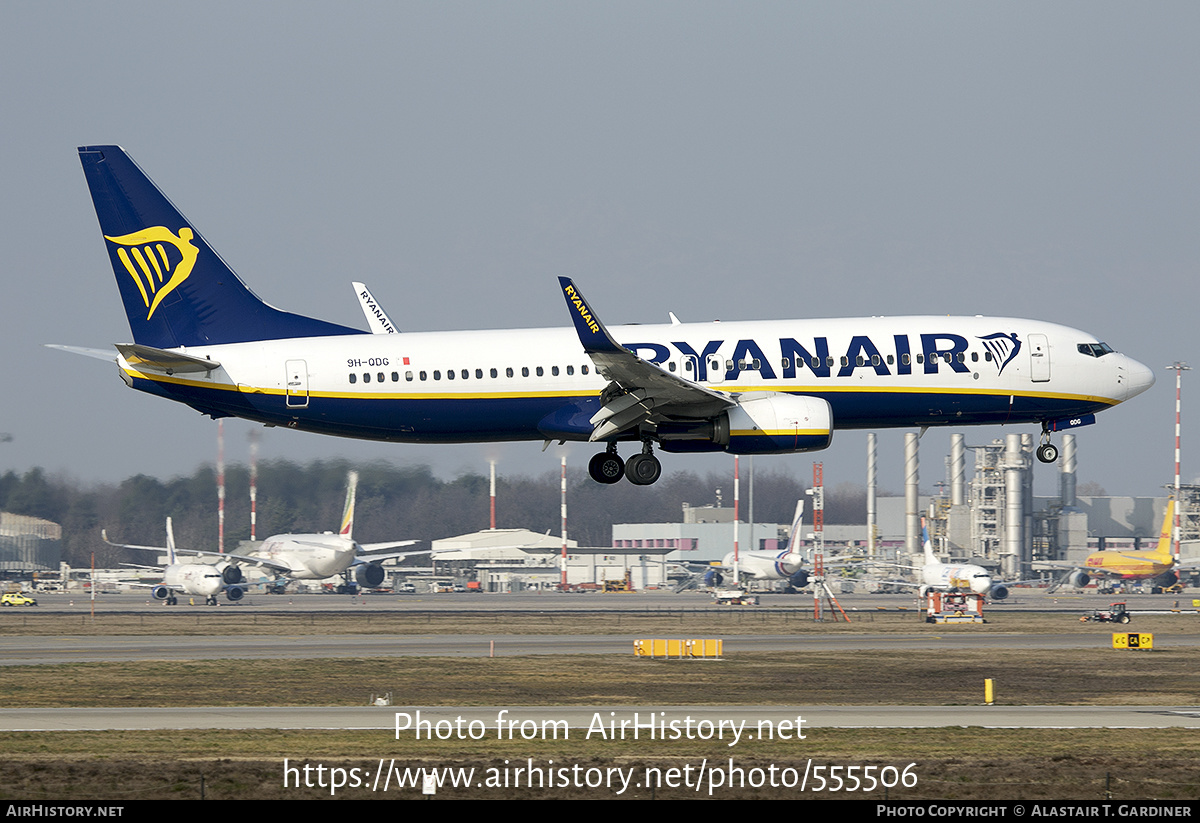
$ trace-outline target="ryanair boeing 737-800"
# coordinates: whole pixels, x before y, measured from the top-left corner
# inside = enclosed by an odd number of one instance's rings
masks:
[[[835,429],[1041,423],[1040,460],[1054,462],[1050,432],[1094,422],[1094,414],[1144,391],[1155,382],[1150,370],[1087,333],[1045,322],[1007,318],[922,316],[707,323],[606,327],[571,280],[559,280],[575,328],[374,334],[276,309],[255,296],[121,148],[114,146],[78,149],[135,342],[116,345],[117,353],[70,349],[116,361],[128,386],[189,405],[212,418],[234,416],[305,431],[394,442],[590,441],[603,445],[588,467],[598,482],[655,483],[662,469],[653,447],[666,452],[792,453],[825,449]],[[638,449],[625,461],[618,454],[618,443]]]

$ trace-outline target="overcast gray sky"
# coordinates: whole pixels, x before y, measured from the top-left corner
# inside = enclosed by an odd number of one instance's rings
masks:
[[[1157,370],[1159,385],[1079,432],[1081,481],[1096,480],[1114,494],[1155,494],[1173,472],[1173,379],[1162,366],[1197,353],[1198,165],[1200,5],[1193,2],[958,3],[753,2],[239,3],[10,2],[0,32],[4,149],[0,162],[0,328],[6,353],[0,409],[0,470],[42,466],[87,480],[186,473],[215,456],[215,424],[190,409],[125,389],[113,367],[41,347],[48,342],[101,347],[130,337],[74,147],[85,144],[121,143],[260,296],[286,309],[363,327],[349,281],[364,279],[403,330],[566,326],[556,275],[574,276],[607,323],[663,322],[669,310],[688,320],[934,313],[1035,317],[1082,328]],[[444,476],[500,459],[502,472],[557,470],[557,448],[541,454],[539,443],[442,447],[369,444],[269,429],[262,455],[431,462]],[[827,482],[863,482],[865,433],[848,432],[823,454],[758,459],[807,476],[813,459],[824,459]],[[948,430],[923,440],[923,486],[942,478]],[[900,490],[901,432],[883,433],[882,486]],[[1199,424],[1184,432],[1184,478],[1200,476]],[[732,458],[664,456],[665,470],[724,468]],[[229,460],[245,460],[249,423],[227,424]],[[984,443],[1006,431],[975,428],[967,443]],[[1038,467],[1038,490],[1053,491],[1054,470]],[[572,465],[582,466],[591,448],[567,447]],[[1184,385],[1185,419],[1200,390]]]

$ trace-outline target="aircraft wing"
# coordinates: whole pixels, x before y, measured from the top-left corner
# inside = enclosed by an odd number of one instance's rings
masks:
[[[594,428],[589,441],[602,440],[634,427],[653,417],[708,418],[736,404],[730,396],[700,386],[641,358],[617,343],[589,306],[570,278],[560,276],[559,280],[581,344],[599,373],[611,382],[602,395],[603,407],[590,420]]]
[[[182,549],[175,549],[175,554],[204,557],[234,561],[264,567],[280,573],[287,573],[292,570],[290,566],[263,558],[229,553],[220,553],[200,550]],[[102,538],[105,543],[112,546],[122,548],[162,552],[168,552],[167,547],[115,543],[107,539],[106,530],[102,530]],[[153,567],[140,567],[144,568],[155,568]]]
[[[432,550],[417,550],[419,551],[366,554],[361,554],[357,555],[354,565],[391,559],[403,558],[411,556],[428,555],[433,554]],[[406,541],[403,545],[409,545],[419,541]]]
[[[399,548],[405,546],[413,545],[419,542],[418,540],[405,540],[398,541],[375,543],[358,544],[359,549],[363,552],[379,551],[392,548]],[[414,554],[420,552],[413,552]]]

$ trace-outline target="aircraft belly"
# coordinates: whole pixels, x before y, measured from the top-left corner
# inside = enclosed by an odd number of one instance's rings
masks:
[[[279,391],[258,391],[178,378],[149,378],[126,372],[128,381],[133,388],[187,404],[212,417],[237,416],[268,424],[333,435],[396,442],[431,443],[493,442],[506,440],[585,439],[575,420],[596,404],[595,394],[556,394],[498,397],[456,396],[407,398],[401,397],[329,396],[312,389],[306,408],[289,407]],[[830,391],[814,386],[812,391],[788,386],[787,393],[823,398],[830,403],[835,429],[877,428],[1033,422],[1099,411],[1110,405],[1101,398],[1082,399],[1072,396],[1048,396],[974,392],[934,391],[896,391],[884,386],[861,386],[852,391]]]

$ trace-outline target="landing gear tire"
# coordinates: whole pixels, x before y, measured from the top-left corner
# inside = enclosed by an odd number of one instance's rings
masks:
[[[1053,463],[1058,459],[1058,449],[1053,443],[1045,443],[1040,446],[1036,452],[1039,461],[1046,464]]]
[[[631,457],[625,464],[625,473],[630,482],[636,485],[650,485],[657,481],[661,475],[661,463],[653,454],[643,453]]]
[[[626,463],[614,452],[602,452],[593,456],[589,462],[588,471],[593,480],[602,484],[614,484],[620,481],[626,472]]]

